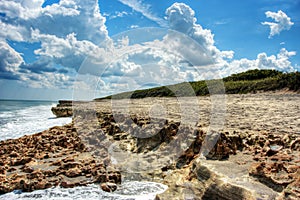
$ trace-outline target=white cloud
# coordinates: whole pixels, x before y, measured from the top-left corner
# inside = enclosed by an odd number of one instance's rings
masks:
[[[146,4],[139,0],[120,0],[118,1],[125,5],[126,5],[133,9],[135,11],[140,13],[147,18],[155,22],[162,27],[166,27],[167,25],[164,19],[161,18],[157,16],[151,12],[151,6],[148,4]]]
[[[220,51],[214,44],[214,36],[210,29],[204,29],[201,25],[196,23],[198,21],[195,17],[195,12],[187,5],[183,3],[175,3],[166,10],[167,19],[169,23],[171,29],[178,31],[185,34],[195,40],[200,45],[205,49],[203,50],[210,55],[215,61],[220,62],[225,58],[232,59],[234,52],[232,51]]]
[[[267,25],[270,27],[270,31],[269,38],[270,38],[275,35],[279,35],[283,30],[289,30],[292,26],[294,24],[291,20],[291,18],[286,15],[283,11],[279,10],[278,12],[274,12],[268,11],[265,13],[267,18],[271,18],[276,22],[262,22],[263,25]]]
[[[98,45],[104,40],[108,40],[108,35],[105,24],[105,18],[100,13],[97,0],[92,1],[70,0],[62,0],[57,4],[53,4],[42,8],[43,0],[33,1],[28,0],[24,1],[11,1],[5,0],[0,2],[0,7],[1,13],[5,14],[5,17],[0,18],[1,22],[0,26],[4,28],[10,32],[14,32],[18,37],[14,37],[20,41],[24,41],[26,42],[31,40],[30,36],[31,29],[38,29],[41,33],[53,35],[60,37],[64,37],[74,32],[79,40],[88,40],[93,42]],[[6,37],[7,35],[2,33],[2,37]],[[12,39],[13,34],[9,34]]]
[[[213,64],[205,67],[201,72],[212,70],[219,73],[222,76],[227,76],[234,73],[245,71],[251,69],[275,69],[283,71],[293,71],[294,69],[289,60],[291,56],[297,55],[295,51],[290,52],[283,48],[277,55],[266,56],[266,53],[259,53],[256,60],[250,60],[245,58],[240,60],[234,60],[234,51],[221,51],[215,46],[214,37],[210,30],[204,29],[201,25],[197,24],[194,11],[188,5],[181,3],[175,3],[167,9],[166,14],[171,28],[187,35],[200,44],[204,49],[202,52],[210,54],[206,57],[209,65],[209,60]],[[277,13],[271,13],[267,12],[267,16],[271,16],[279,23],[275,25],[281,28],[279,30],[287,29],[292,25],[289,18],[281,11]],[[184,46],[182,42],[178,42],[177,47]],[[184,57],[189,58],[189,55],[198,55],[189,53]],[[191,52],[191,50],[183,49],[183,52]],[[200,56],[193,58],[199,60]],[[208,75],[213,75],[213,73],[205,73]],[[194,59],[190,57],[190,62]],[[200,60],[205,61],[205,57]]]
[[[100,48],[92,42],[84,40],[81,41],[76,39],[76,34],[72,33],[68,35],[64,38],[60,38],[54,35],[45,34],[41,34],[38,30],[33,30],[32,33],[32,39],[34,40],[41,41],[41,49],[36,50],[35,53],[38,55],[44,55],[58,58],[62,58],[65,57],[70,54],[77,55],[87,55],[89,54],[94,55],[98,55],[96,54],[100,52],[97,52]]]
[[[149,19],[163,26],[168,22],[171,29],[176,31],[164,32],[163,38],[159,32],[150,30],[138,29],[129,38],[125,37],[116,40],[112,48],[112,42],[108,35],[105,24],[106,19],[100,14],[98,1],[62,0],[58,3],[42,8],[43,0],[38,0],[33,3],[29,0],[9,1],[0,1],[0,11],[6,15],[0,15],[0,28],[7,31],[0,31],[0,78],[19,80],[31,87],[40,88],[63,88],[70,87],[74,82],[75,68],[83,79],[74,84],[84,86],[84,90],[93,94],[93,85],[101,82],[101,89],[108,93],[113,93],[150,86],[154,83],[158,85],[164,85],[186,81],[191,81],[214,77],[216,71],[225,76],[233,73],[256,68],[271,68],[283,70],[294,70],[289,59],[297,53],[283,49],[276,55],[259,54],[255,60],[246,59],[234,60],[234,51],[222,51],[215,46],[214,36],[211,30],[203,28],[197,21],[194,11],[187,5],[180,3],[175,3],[166,10],[166,20],[160,18],[151,12],[151,6],[137,0],[119,0],[124,4],[141,13]],[[41,45],[33,51],[39,59],[31,63],[25,63],[21,54],[8,45],[4,40],[37,43]],[[120,17],[127,15],[126,11],[114,14]],[[146,41],[143,43],[131,44],[135,41]]]
[[[44,15],[51,17],[56,16],[54,15],[71,16],[76,16],[80,15],[80,8],[76,3],[75,1],[70,1],[62,0],[57,4],[53,4],[44,8],[41,9],[41,14]],[[40,10],[40,7],[39,8]]]
[[[131,25],[130,28],[132,29],[139,28],[139,26],[137,25]]]
[[[129,13],[125,11],[119,12],[121,11],[117,11],[113,14],[106,14],[107,17],[109,17],[109,19],[121,18],[127,16],[131,14],[132,13]]]
[[[89,41],[85,40],[77,40],[75,33],[71,33],[64,38],[60,38],[54,35],[42,34],[37,30],[32,30],[32,39],[41,42],[41,48],[34,50],[35,54],[52,58],[54,62],[63,66],[67,68],[73,68],[78,70],[85,58],[87,58],[95,62],[110,63],[109,57],[110,59],[109,52],[104,48],[100,47]],[[92,70],[99,71],[102,69],[97,68]],[[100,66],[102,67],[106,64],[104,64]],[[88,73],[87,71],[84,73]]]
[[[19,25],[15,25],[4,23],[1,20],[0,22],[0,30],[6,30],[4,31],[0,31],[0,40],[4,40],[7,39],[13,41],[24,41],[26,36],[24,33],[28,32],[25,27]],[[28,39],[28,36],[27,37]]]
[[[251,60],[244,58],[240,60],[235,60],[226,64],[225,68],[222,69],[222,76],[227,76],[233,73],[237,73],[245,71],[252,69],[273,69],[281,71],[295,71],[294,67],[292,66],[290,60],[289,62],[290,57],[296,55],[296,51],[288,51],[284,48],[283,47],[277,55],[272,55],[268,56],[266,53],[262,53],[258,54],[256,59],[255,60]]]
[[[31,18],[35,18],[39,15],[40,9],[43,3],[43,0],[32,1],[28,0],[23,0],[25,1],[20,0],[12,1],[5,0],[0,2],[0,9],[4,14],[5,12],[6,17],[13,19],[18,19],[27,20]]]
[[[56,66],[78,69],[85,57],[92,55],[97,56],[102,54],[101,49],[98,45],[102,44],[104,47],[110,40],[105,24],[105,18],[100,13],[97,0],[92,1],[70,0],[61,0],[57,3],[42,8],[43,0],[18,0],[12,1],[8,0],[4,0],[0,2],[1,17],[0,15],[0,29],[5,31],[0,31],[0,41],[10,40],[11,41],[33,43],[40,43],[42,46],[33,52],[37,55],[38,60],[31,63],[25,63],[20,54],[7,44],[1,46],[1,55],[7,59],[1,59],[1,77],[8,79],[16,79],[24,81],[25,84],[32,85],[32,87],[64,87],[72,81],[68,72],[73,70],[66,70],[63,68],[56,68]]]
[[[20,54],[17,52],[10,46],[5,42],[4,41],[0,41],[0,76],[1,78],[12,79],[16,79],[16,73],[18,72],[19,68],[19,67],[24,61]],[[2,73],[2,77],[1,75]]]
[[[72,83],[72,79],[70,76],[63,74],[56,73],[52,73],[46,72],[47,73],[39,74],[33,73],[26,76],[27,81],[27,86],[34,88],[48,88],[52,89],[55,88],[59,88],[64,89],[70,87]]]
[[[20,68],[24,63],[22,56],[11,47],[4,41],[0,41],[0,78],[2,79],[15,80],[20,81],[25,85],[29,87],[38,88],[63,88],[70,87],[72,82],[74,81],[69,75],[57,73],[47,72],[40,73],[43,69],[40,68],[36,74],[33,69],[33,71],[27,71],[31,68],[26,69],[24,68]],[[43,66],[45,71],[45,66]]]
[[[195,13],[190,7],[183,3],[174,3],[173,5],[169,7],[166,11],[167,18],[169,22],[170,26],[170,28],[178,31],[184,33],[189,33],[193,31],[194,30],[192,30],[196,22]]]

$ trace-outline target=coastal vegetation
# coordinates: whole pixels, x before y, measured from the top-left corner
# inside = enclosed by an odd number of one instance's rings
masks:
[[[212,93],[241,94],[263,92],[269,91],[273,91],[285,89],[296,92],[300,90],[300,72],[294,72],[286,73],[275,70],[264,69],[262,70],[255,69],[244,72],[231,75],[220,80],[205,80],[190,82],[185,82],[173,85],[163,86],[140,90],[136,90],[133,92],[125,92],[114,95],[113,99],[114,98],[135,98],[158,97],[173,97],[180,92],[180,96],[204,96]],[[94,100],[108,99],[112,98],[112,95],[100,98]],[[193,92],[186,87],[190,87],[190,85],[193,90]]]

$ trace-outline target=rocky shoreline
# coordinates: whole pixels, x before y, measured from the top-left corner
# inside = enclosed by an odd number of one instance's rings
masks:
[[[226,122],[223,130],[217,133],[216,143],[204,156],[202,149],[207,143],[210,109],[210,97],[200,97],[201,111],[201,119],[194,128],[180,121],[180,112],[175,98],[152,98],[140,100],[133,100],[130,105],[130,120],[125,114],[126,108],[120,106],[116,113],[109,99],[98,102],[82,103],[70,106],[70,102],[60,102],[61,107],[72,110],[73,120],[72,124],[54,128],[29,136],[24,136],[18,139],[0,142],[0,193],[6,193],[18,189],[25,191],[30,191],[47,188],[54,186],[71,187],[97,183],[103,190],[112,191],[124,180],[143,180],[159,182],[169,186],[165,192],[157,195],[155,199],[300,199],[300,193],[300,120],[298,114],[300,97],[296,95],[285,96],[277,94],[259,94],[255,95],[231,95],[227,97],[227,113]],[[168,112],[166,120],[151,118],[147,114],[152,104],[164,104]],[[179,140],[183,133],[192,133],[190,137]],[[147,138],[136,134],[140,129],[147,134]],[[160,126],[147,127],[154,120]],[[63,111],[59,116],[65,116],[71,113]],[[174,141],[181,141],[179,145],[175,145]],[[264,122],[264,117],[269,120]]]
[[[29,192],[35,190],[49,188],[55,186],[67,187],[83,186],[94,183],[104,183],[108,182],[115,183],[121,183],[121,174],[111,166],[105,165],[103,161],[96,160],[86,149],[85,145],[81,141],[75,129],[72,125],[66,125],[62,127],[54,127],[40,133],[28,136],[24,136],[18,139],[12,139],[0,142],[0,174],[0,194],[2,194],[16,190],[21,190],[25,192]]]
[[[73,102],[68,100],[59,100],[59,101],[56,107],[52,107],[51,109],[52,113],[58,117],[71,117],[73,115],[73,111],[72,106]]]

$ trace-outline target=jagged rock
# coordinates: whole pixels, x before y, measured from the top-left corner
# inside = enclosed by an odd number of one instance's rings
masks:
[[[204,115],[204,122],[199,122],[195,129],[188,123],[181,123],[179,106],[175,99],[162,99],[172,108],[167,120],[152,119],[146,114],[149,109],[149,99],[133,100],[133,111],[128,115],[123,114],[125,109],[121,101],[120,111],[114,113],[111,108],[112,104],[107,100],[96,102],[80,104],[70,113],[72,102],[60,102],[56,108],[58,116],[69,116],[73,114],[73,123],[62,127],[54,127],[46,131],[14,140],[0,141],[0,193],[5,193],[18,189],[29,191],[55,186],[70,187],[97,183],[108,191],[113,191],[121,181],[121,173],[112,166],[117,165],[118,169],[122,169],[122,177],[130,169],[138,170],[143,169],[145,173],[139,171],[135,176],[161,182],[170,187],[166,192],[156,197],[158,199],[240,199],[265,198],[274,199],[279,194],[268,187],[270,187],[278,191],[283,199],[297,199],[299,195],[299,158],[300,142],[299,135],[288,133],[291,129],[276,127],[276,131],[283,134],[277,134],[269,129],[262,131],[266,123],[258,125],[247,120],[241,120],[241,111],[237,108],[240,104],[232,104],[235,112],[227,111],[235,116],[235,124],[230,124],[233,118],[227,119],[231,128],[226,127],[218,132],[209,134],[209,118]],[[261,110],[254,108],[258,103],[253,104],[250,100],[251,107],[242,111],[248,116]],[[241,152],[248,160],[238,159],[233,162],[229,160],[238,156]],[[141,158],[145,160],[137,164],[128,165],[135,158]],[[202,106],[201,111],[206,115],[209,111],[210,106]],[[265,188],[258,196],[252,193],[257,188]],[[240,167],[244,170],[242,175],[235,173]],[[162,122],[155,125],[150,125],[152,121]],[[116,148],[116,157],[110,152]],[[291,124],[292,128],[296,131],[297,125]],[[202,162],[196,162],[198,158],[203,158]],[[200,152],[203,146],[207,152]],[[148,171],[149,166],[156,171]],[[286,127],[285,121],[280,124]],[[255,185],[249,185],[253,180]],[[250,109],[251,113],[247,113]]]
[[[156,196],[156,200],[175,199],[199,199],[197,200],[206,199],[229,199],[227,200],[241,199],[248,200],[255,199],[259,196],[252,191],[243,186],[239,186],[236,184],[229,181],[231,180],[226,180],[226,174],[221,175],[211,167],[206,165],[199,162],[193,162],[191,166],[186,168],[174,170],[174,171],[166,176],[163,183],[170,187],[163,193]]]
[[[106,182],[108,183],[102,183],[100,186],[102,190],[108,192],[112,192],[116,190],[117,189],[117,185],[114,183]]]
[[[71,117],[73,115],[73,111],[72,107],[52,107],[51,110],[54,115],[56,115],[56,117]]]
[[[76,177],[81,175],[82,171],[82,170],[77,167],[73,168],[72,168],[66,171],[65,174],[67,176],[73,178],[71,177]]]
[[[261,136],[261,138],[264,142],[264,146],[258,145],[255,146],[254,156],[254,160],[259,161],[253,164],[249,169],[249,174],[276,191],[281,192],[281,198],[286,199],[296,199],[300,197],[299,188],[299,175],[300,171],[299,158],[300,154],[299,151],[295,150],[296,144],[298,140],[296,135],[291,134],[282,136],[282,135],[269,134]]]
[[[73,114],[73,106],[72,108],[73,102],[71,101],[63,100],[59,100],[59,102],[56,107],[52,107],[51,109],[52,113],[58,117],[71,117]]]
[[[106,166],[98,160],[95,160],[91,153],[87,152],[76,131],[72,125],[66,125],[62,127],[55,127],[43,132],[28,136],[24,136],[18,139],[4,141],[0,141],[0,160],[3,165],[0,169],[0,194],[6,193],[15,190],[22,190],[27,192],[35,190],[48,188],[54,186],[71,187],[96,183],[110,182],[117,183],[121,183],[121,175],[116,169],[111,166],[108,171]],[[86,170],[86,165],[90,165],[90,169],[95,167],[99,170],[97,174],[92,174],[92,170]],[[101,179],[97,178],[102,175]]]

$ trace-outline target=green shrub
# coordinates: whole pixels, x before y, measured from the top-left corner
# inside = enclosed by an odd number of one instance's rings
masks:
[[[186,82],[172,85],[164,86],[141,90],[137,90],[133,92],[126,92],[114,95],[114,98],[134,98],[157,97],[163,97],[186,96],[192,96],[196,94],[198,96],[202,96],[210,94],[221,94],[226,92],[228,94],[238,94],[255,93],[259,91],[272,91],[279,90],[285,88],[294,91],[300,91],[300,72],[284,73],[279,71],[273,70],[262,70],[254,69],[256,70],[251,70],[237,74],[234,74],[228,77],[221,79],[224,81],[216,80],[198,81],[186,83]],[[107,99],[112,98],[112,96],[102,97],[94,100]],[[191,93],[190,91],[189,84],[195,92]]]

